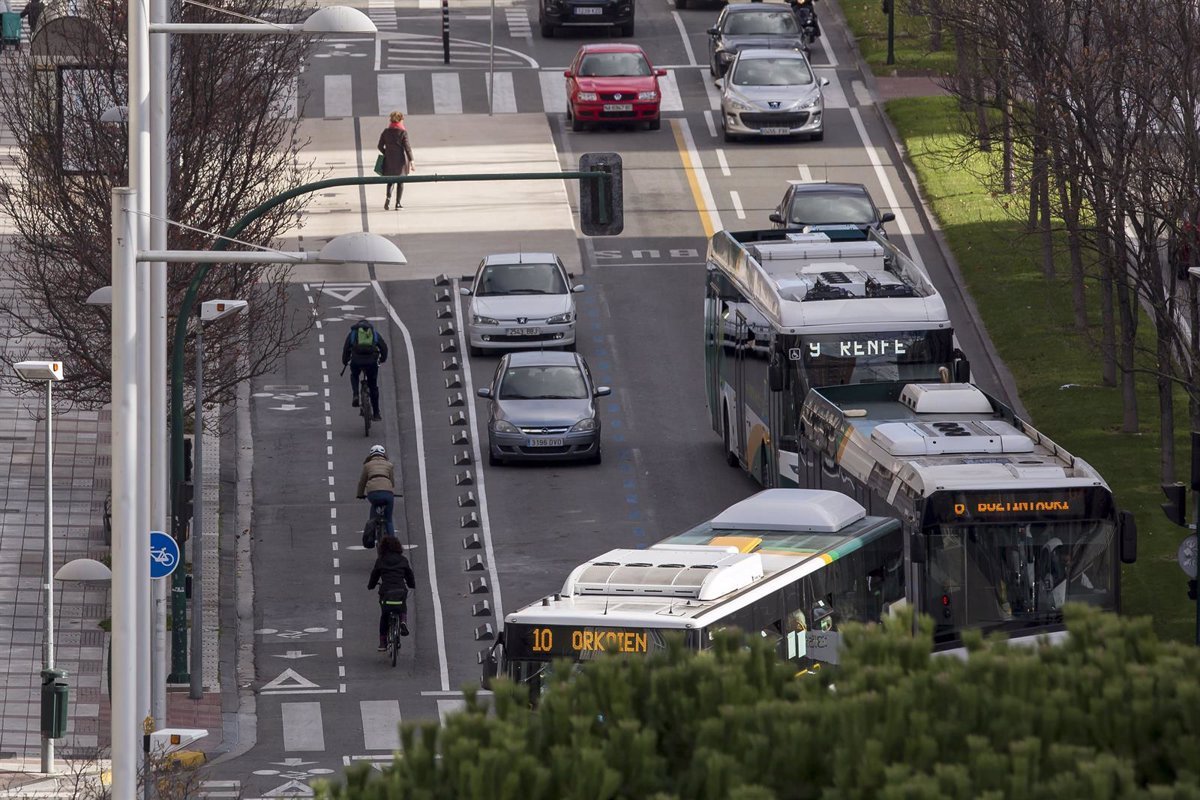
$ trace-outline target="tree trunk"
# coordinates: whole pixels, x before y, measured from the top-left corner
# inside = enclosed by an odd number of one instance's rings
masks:
[[[970,74],[969,68],[970,62],[968,54],[967,34],[960,28],[955,31],[955,44],[956,68],[954,79],[959,110],[964,113],[970,111],[970,104],[968,99],[971,95],[972,85],[969,78]]]
[[[1007,195],[1013,194],[1015,190],[1015,169],[1014,160],[1012,103],[1009,91],[1009,84],[1007,70],[1002,72],[997,92],[997,100],[1001,111],[1002,123],[1002,168],[1003,192]]]
[[[1104,386],[1115,387],[1117,383],[1116,330],[1113,302],[1114,276],[1114,260],[1113,249],[1110,237],[1112,228],[1108,221],[1109,210],[1107,195],[1102,181],[1097,183],[1096,191],[1098,215],[1098,246],[1101,271],[1100,283],[1101,335],[1100,339],[1101,361],[1101,379]]]
[[[930,0],[928,4],[928,18],[930,29],[930,46],[932,51],[939,52],[943,49],[943,29],[941,7],[940,0]]]
[[[1139,433],[1139,419],[1137,403],[1135,363],[1136,353],[1135,349],[1137,326],[1137,295],[1132,286],[1127,250],[1124,241],[1125,232],[1122,222],[1125,218],[1125,206],[1119,205],[1111,221],[1110,237],[1117,245],[1114,249],[1114,274],[1119,323],[1118,369],[1120,373],[1123,406],[1122,433]]]
[[[1040,213],[1043,272],[1044,277],[1048,279],[1056,278],[1056,270],[1050,196],[1049,176],[1045,166],[1045,158],[1043,154],[1042,159],[1042,173],[1037,183]]]
[[[1083,261],[1079,211],[1081,203],[1081,191],[1075,178],[1066,174],[1065,165],[1060,154],[1054,151],[1053,160],[1055,180],[1068,238],[1068,250],[1070,262],[1071,283],[1075,328],[1081,332],[1087,331],[1089,323],[1086,299],[1085,271]]]

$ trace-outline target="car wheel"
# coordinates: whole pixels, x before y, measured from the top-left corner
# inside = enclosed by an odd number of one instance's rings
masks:
[[[657,117],[652,120],[648,121],[647,126],[647,130],[660,130],[661,126],[661,117]]]
[[[473,345],[469,345],[469,352],[470,356],[475,357],[482,357],[484,354],[484,350],[481,348]]]
[[[495,467],[504,465],[503,459],[499,458],[492,453],[489,448],[488,462],[489,466]]]
[[[576,352],[576,342],[571,343],[563,346],[562,349],[565,352]]]
[[[810,138],[811,141],[823,141],[824,137],[824,130],[818,132],[811,135]]]
[[[688,5],[688,0],[675,0],[675,8],[678,10],[683,10],[687,9]]]
[[[586,124],[575,116],[571,117],[571,127],[572,131],[579,132],[585,130],[585,126]]]
[[[723,142],[730,143],[738,141],[739,137],[736,135],[731,133],[723,124],[722,128],[723,138]]]
[[[540,25],[540,33],[542,38],[554,38],[555,32],[555,25],[542,22]]]
[[[596,452],[589,460],[589,463],[594,464],[601,464],[603,459],[602,448],[598,444]]]
[[[631,21],[622,25],[620,31],[620,35],[623,37],[630,37],[634,35],[635,25],[633,21]]]

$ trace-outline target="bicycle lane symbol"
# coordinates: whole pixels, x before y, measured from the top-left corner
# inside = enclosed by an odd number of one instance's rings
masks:
[[[156,579],[164,578],[172,574],[180,562],[180,553],[178,545],[172,537],[162,532],[152,531],[150,535],[150,564],[151,578]]]

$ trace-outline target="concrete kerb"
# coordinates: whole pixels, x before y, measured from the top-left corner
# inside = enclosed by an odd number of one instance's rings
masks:
[[[903,169],[907,180],[914,190],[918,202],[920,215],[956,282],[962,289],[962,296],[968,312],[977,322],[984,334],[983,339],[988,356],[996,368],[1014,411],[1023,419],[1029,420],[1030,416],[1019,396],[1014,377],[995,349],[974,299],[966,290],[966,283],[960,268],[931,209],[911,164],[908,153],[898,132],[884,109],[876,78],[863,57],[840,7],[835,3],[829,6],[840,24],[838,28],[846,38],[848,48],[854,55],[857,69],[867,89],[892,142],[900,157],[898,166]]]

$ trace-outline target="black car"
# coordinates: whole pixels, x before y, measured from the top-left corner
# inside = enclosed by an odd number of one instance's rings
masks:
[[[755,2],[731,4],[726,6],[721,13],[715,26],[708,30],[710,71],[712,75],[719,77],[724,74],[739,50],[750,47],[781,49],[804,50],[806,41],[795,14],[788,4]]]
[[[558,27],[618,27],[621,36],[632,36],[634,32],[634,0],[539,0],[539,22],[541,37],[552,38]]]
[[[882,224],[895,220],[895,215],[891,212],[880,213],[865,186],[851,183],[797,183],[789,186],[776,210],[769,217],[775,228],[798,228],[806,226],[843,225],[873,226],[881,235],[887,236]]]

